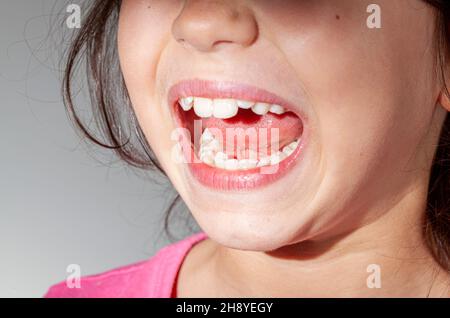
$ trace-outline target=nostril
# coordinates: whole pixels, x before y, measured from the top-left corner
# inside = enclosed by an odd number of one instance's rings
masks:
[[[189,46],[189,42],[182,38],[176,40],[178,44],[179,44],[184,48],[188,48]]]
[[[215,41],[212,45],[213,46],[217,46],[221,44],[228,44],[233,43],[233,41],[225,40],[217,40],[219,41]]]

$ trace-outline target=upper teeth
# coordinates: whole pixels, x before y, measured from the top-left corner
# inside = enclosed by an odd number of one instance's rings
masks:
[[[247,109],[252,109],[253,112],[259,115],[264,115],[270,112],[276,114],[282,114],[287,111],[281,106],[276,104],[272,104],[242,100],[237,100],[228,98],[222,99],[214,99],[199,97],[185,97],[179,99],[179,104],[184,111],[188,111],[193,108],[196,115],[202,118],[206,118],[213,117],[222,119],[233,118],[238,112],[238,108]]]
[[[193,105],[193,97],[186,97],[188,98],[183,98],[179,100],[179,103],[183,110],[187,111],[191,109]]]

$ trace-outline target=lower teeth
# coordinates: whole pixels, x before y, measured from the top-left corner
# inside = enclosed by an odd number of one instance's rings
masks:
[[[281,162],[294,152],[300,141],[295,140],[278,151],[276,153],[269,156],[264,156],[259,159],[256,154],[250,156],[246,159],[241,159],[229,158],[227,154],[222,151],[220,144],[208,130],[206,129],[200,140],[200,149],[198,153],[198,156],[202,162],[210,166],[231,171],[238,170],[246,170],[279,164]]]

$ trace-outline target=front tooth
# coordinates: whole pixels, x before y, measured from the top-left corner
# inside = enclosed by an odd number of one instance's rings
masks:
[[[278,151],[277,153],[273,154],[270,158],[270,163],[271,165],[275,165],[279,163],[284,159],[286,158],[286,154],[285,154],[282,152]]]
[[[255,103],[250,101],[241,100],[237,100],[237,104],[239,108],[244,109],[249,109],[253,106],[254,106]]]
[[[298,144],[298,142],[296,141],[294,141],[284,147],[282,151],[288,156],[293,153],[296,148],[297,148]]]
[[[237,159],[229,159],[225,161],[225,169],[228,170],[237,170],[239,167],[239,163]]]
[[[227,161],[228,157],[225,153],[221,152],[217,152],[214,158],[214,165],[219,168],[224,169],[225,167],[225,162]]]
[[[207,127],[200,138],[200,146],[201,150],[206,149],[207,149],[214,152],[220,151],[221,147],[219,140],[215,139],[215,137]]]
[[[251,168],[256,168],[257,166],[258,160],[254,159],[248,159],[248,166],[251,170]]]
[[[282,149],[282,152],[287,156],[288,156],[292,154],[295,148],[292,148],[290,145],[290,144],[286,146]]]
[[[213,102],[213,116],[216,118],[225,119],[233,117],[238,113],[238,107],[236,101],[232,99],[215,99]]]
[[[257,160],[245,159],[241,159],[243,160],[239,160],[239,169],[248,170],[246,169],[251,169],[256,167],[258,162]]]
[[[257,167],[261,167],[269,165],[271,162],[271,161],[270,157],[264,157],[260,159],[257,164]]]
[[[179,100],[179,103],[180,105],[184,111],[189,111],[193,106],[193,102],[194,98],[192,97],[184,97]]]
[[[201,153],[200,158],[201,161],[211,166],[215,165],[214,164],[214,154],[211,152],[207,152],[205,153]]]
[[[270,104],[264,103],[257,103],[253,106],[252,107],[252,111],[257,114],[260,115],[266,115],[270,108]]]
[[[207,148],[201,148],[199,152],[199,156],[202,161],[202,157],[209,156],[213,157],[214,158],[215,153],[212,149],[205,147]]]
[[[210,142],[215,139],[214,136],[208,128],[205,128],[205,129],[201,136],[201,140],[202,144],[205,143],[205,144]]]
[[[228,159],[228,157],[226,153],[222,152],[217,152],[215,156],[215,161],[216,159],[220,160],[224,160],[224,161]]]
[[[220,142],[217,140],[215,139],[211,141],[204,145],[204,147],[208,147],[206,148],[210,149],[215,152],[219,151],[221,148]]]
[[[239,169],[244,170],[248,169],[248,167],[249,163],[247,159],[242,159],[238,161],[238,165]]]
[[[274,104],[270,106],[269,112],[274,113],[280,115],[284,113],[285,113],[285,111],[284,107],[281,106],[276,104]]]
[[[195,97],[194,100],[194,111],[196,115],[202,118],[207,118],[212,116],[213,112],[213,102],[212,100],[207,98]]]

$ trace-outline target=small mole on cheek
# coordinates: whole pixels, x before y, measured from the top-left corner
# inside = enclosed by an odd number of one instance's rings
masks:
[[[340,20],[340,15],[336,14],[335,18],[336,16],[336,20]]]

